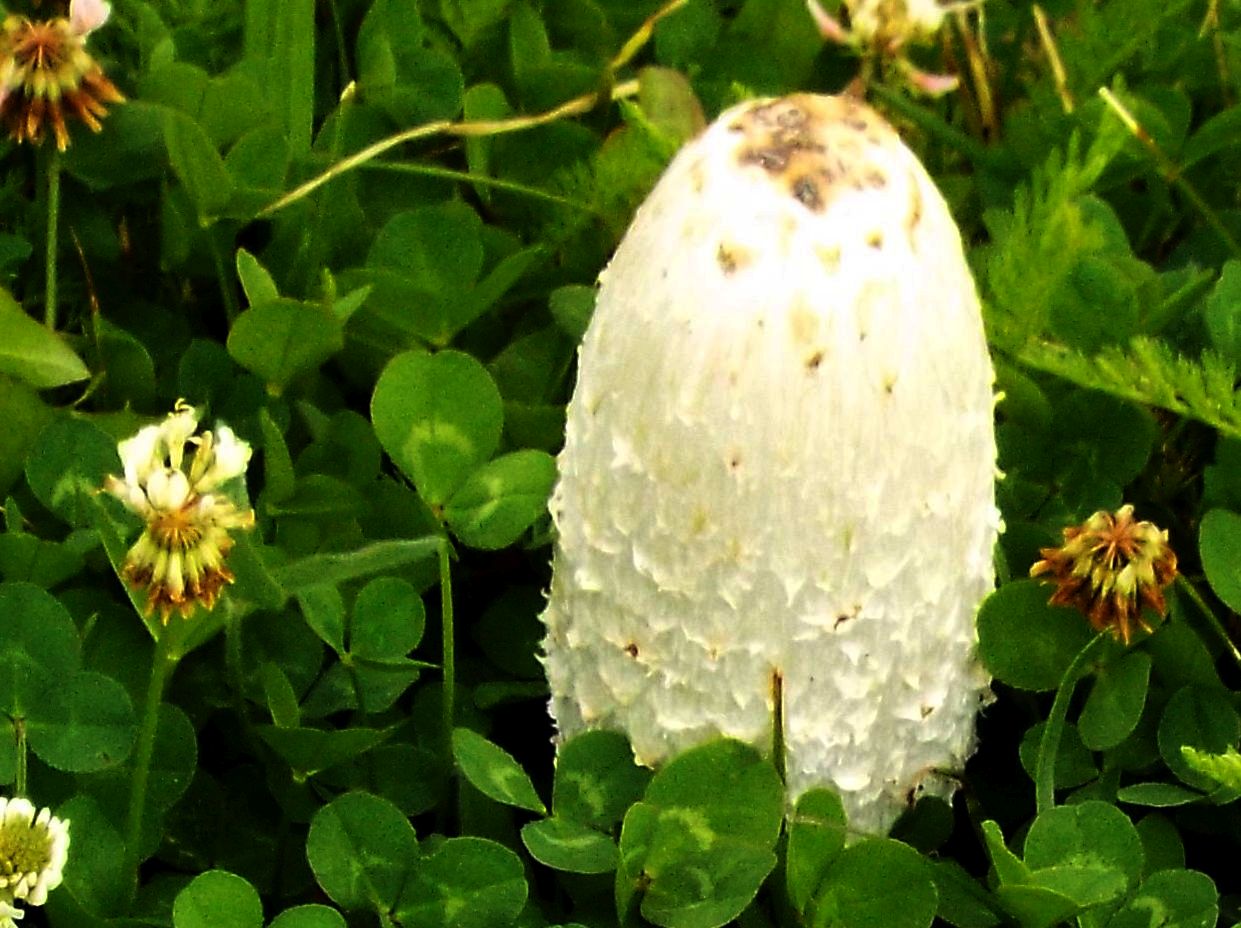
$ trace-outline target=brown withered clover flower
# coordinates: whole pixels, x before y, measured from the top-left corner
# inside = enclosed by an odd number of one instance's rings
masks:
[[[49,123],[59,150],[64,151],[70,142],[65,115],[76,117],[97,133],[101,128],[100,118],[107,114],[106,104],[123,102],[124,97],[86,50],[86,37],[106,22],[111,6],[103,0],[71,0],[68,16],[36,21],[20,15],[8,15],[0,25],[0,119],[16,142],[40,142]]]
[[[1168,544],[1167,532],[1148,521],[1136,522],[1133,517],[1133,505],[1125,505],[1114,513],[1099,510],[1082,524],[1063,529],[1065,543],[1060,548],[1041,548],[1042,559],[1030,568],[1030,577],[1042,577],[1058,586],[1049,603],[1076,607],[1085,614],[1094,628],[1100,631],[1108,630],[1126,644],[1130,642],[1134,623],[1148,631],[1152,630],[1142,616],[1143,605],[1162,616],[1167,612],[1163,591],[1176,576],[1177,558]]]

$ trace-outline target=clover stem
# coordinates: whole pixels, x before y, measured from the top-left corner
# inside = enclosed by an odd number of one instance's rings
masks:
[[[1085,674],[1085,669],[1105,640],[1110,637],[1110,632],[1105,631],[1099,633],[1078,652],[1066,670],[1057,691],[1040,739],[1035,769],[1036,808],[1039,814],[1055,806],[1055,765],[1070,703],[1077,683]]]
[[[1241,668],[1241,652],[1230,636],[1218,617],[1191,583],[1183,575],[1178,574],[1175,579],[1178,589],[1184,592],[1206,619],[1227,649],[1237,665]]]
[[[130,782],[130,792],[125,835],[124,872],[131,881],[131,892],[136,892],[138,881],[138,869],[141,862],[140,847],[150,769],[153,757],[161,706],[166,687],[179,659],[169,650],[168,641],[175,636],[164,634],[157,639],[152,657],[151,672],[135,752],[134,766]]]
[[[442,658],[443,685],[442,706],[445,737],[451,741],[455,714],[455,675],[454,622],[449,542],[445,539],[439,548],[439,567],[441,594]]]
[[[59,151],[53,146],[49,146],[50,153],[45,162],[47,214],[46,226],[44,322],[47,328],[54,330],[57,323],[58,285],[57,266],[60,189],[60,166]]]
[[[215,228],[207,230],[206,238],[221,294],[227,321],[231,324],[239,316],[240,310],[232,282],[232,272],[227,263]]]
[[[1241,258],[1241,246],[1215,210],[1202,196],[1191,182],[1183,176],[1180,166],[1175,163],[1129,110],[1108,87],[1100,87],[1097,92],[1130,132],[1148,152],[1166,181],[1179,189],[1206,222],[1211,226],[1234,257]]]
[[[25,718],[15,720],[14,726],[16,745],[16,766],[14,786],[14,796],[25,796],[27,791],[28,751],[26,725]]]

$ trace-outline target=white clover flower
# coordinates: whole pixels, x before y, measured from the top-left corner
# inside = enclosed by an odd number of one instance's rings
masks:
[[[907,42],[931,36],[939,29],[946,14],[953,5],[941,4],[935,0],[844,0],[849,12],[851,29],[854,34],[865,41],[891,47],[899,47]]]
[[[146,427],[117,445],[125,477],[108,476],[103,488],[146,522],[144,531],[127,556],[122,576],[131,584],[148,589],[148,614],[158,608],[165,623],[174,610],[188,617],[196,603],[212,609],[222,587],[234,578],[223,562],[233,543],[229,530],[250,528],[254,521],[253,510],[238,508],[228,496],[216,491],[229,481],[244,475],[252,450],[227,427],[196,435],[199,415],[193,406],[180,402],[162,424]],[[194,445],[193,456],[186,462],[185,445]]]
[[[213,437],[210,432],[203,436],[203,447],[209,448],[210,454],[196,455],[194,465],[191,471],[191,479],[199,492],[206,492],[245,472],[251,453],[249,445],[236,437],[235,433],[227,426],[220,426]]]
[[[930,41],[939,30],[947,14],[978,6],[983,0],[842,0],[842,8],[848,12],[847,27],[825,10],[818,0],[806,0],[807,10],[823,37],[833,42],[854,45],[868,54],[875,54],[892,62],[907,84],[917,91],[934,96],[956,89],[958,81],[955,75],[926,72],[913,65],[906,55],[906,45]]]
[[[939,30],[947,13],[977,6],[982,0],[843,0],[843,6],[848,12],[848,30],[816,0],[807,0],[807,9],[820,31],[825,37],[838,42],[860,42],[887,53],[895,53],[908,43],[925,40],[933,36]]]
[[[20,900],[32,905],[43,905],[49,892],[60,885],[68,855],[69,839],[69,821],[56,818],[47,807],[37,812],[31,802],[23,797],[0,798],[0,920],[0,928],[24,914],[10,903]]]
[[[0,899],[0,928],[18,928],[15,920],[21,920],[24,916],[24,912],[20,909],[14,906],[9,902]]]

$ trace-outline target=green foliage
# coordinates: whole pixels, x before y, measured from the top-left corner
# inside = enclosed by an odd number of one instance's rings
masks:
[[[306,845],[307,858],[318,882],[331,899],[344,909],[373,908],[390,912],[398,899],[419,850],[414,832],[402,811],[382,798],[362,792],[352,792],[341,796],[318,811],[311,823]]]
[[[815,897],[808,908],[810,924],[824,928],[877,928],[884,925],[896,928],[929,928],[937,912],[938,894],[928,862],[908,846],[889,839],[868,839],[845,849],[832,861]],[[892,887],[900,887],[899,892],[893,892]]]
[[[774,847],[780,828],[782,809],[782,785],[773,768],[751,748],[736,742],[717,741],[683,754],[656,773],[641,800],[626,812],[620,838],[620,862],[616,877],[617,905],[623,919],[635,908],[650,921],[665,928],[717,928],[739,915],[750,903],[776,862]]]
[[[173,928],[205,928],[210,925],[225,928],[257,928],[263,924],[261,900],[252,885],[243,878],[221,870],[210,870],[199,875],[178,893],[173,905]]]
[[[489,458],[498,444],[503,422],[502,399],[490,375],[474,358],[461,352],[447,351],[433,355],[422,352],[410,352],[397,356],[385,369],[376,385],[371,410],[380,442],[430,505],[443,505],[477,467]]]
[[[354,0],[233,0],[162,4],[120,3],[86,47],[126,96],[94,134],[69,116],[69,150],[5,144],[0,265],[0,784],[73,822],[65,881],[25,923],[71,928],[140,924],[170,928],[717,927],[1202,928],[1236,922],[1241,729],[1234,613],[1241,612],[1241,215],[1238,9],[1204,0],[1049,0],[1041,6],[1065,72],[1061,83],[1029,4],[990,2],[904,52],[919,69],[960,74],[964,90],[933,100],[904,92],[900,67],[823,40],[802,0]],[[775,764],[744,744],[716,740],[648,771],[619,733],[595,730],[553,745],[539,654],[552,527],[548,512],[576,351],[594,310],[596,279],[642,200],[679,147],[725,107],[749,95],[840,91],[864,67],[870,95],[930,170],[949,202],[978,280],[997,376],[998,501],[1006,527],[997,554],[999,587],[978,611],[978,651],[997,698],[982,711],[977,756],[960,771],[927,771],[965,784],[953,805],[914,793],[893,837],[856,834],[829,782],[787,802]],[[255,451],[246,479],[226,488],[256,521],[235,535],[215,610],[151,612],[145,590],[119,579],[141,522],[100,487],[125,471],[116,444],[164,417],[180,397],[231,429]],[[1126,646],[1094,631],[1026,573],[1069,525],[1127,502],[1167,531],[1181,568],[1164,618]],[[1140,138],[1097,93],[1102,86],[1142,125]],[[9,5],[37,20],[57,4]]]
[[[497,801],[539,813],[546,811],[533,786],[520,766],[510,755],[481,736],[467,729],[456,729],[452,736],[453,755],[464,777],[484,794]]]
[[[25,314],[8,293],[0,290],[0,328],[5,334],[5,341],[0,347],[0,373],[24,382],[37,389],[47,389],[86,379],[89,375],[89,370],[74,351],[55,333],[40,325]]]
[[[1052,690],[1059,684],[1072,659],[1090,639],[1090,631],[1077,614],[1067,609],[1047,605],[1047,587],[1032,581],[1018,581],[1007,585],[984,601],[978,616],[979,650],[983,662],[996,678],[1011,686],[1032,690]]]
[[[1189,745],[1182,745],[1181,751],[1185,761],[1193,770],[1210,778],[1223,787],[1241,794],[1241,756],[1231,744],[1223,754],[1214,754],[1199,750]]]
[[[568,819],[552,817],[526,824],[521,833],[523,843],[533,858],[548,867],[567,872],[591,874],[613,872],[618,865],[618,851],[615,843],[609,836],[587,826]]]

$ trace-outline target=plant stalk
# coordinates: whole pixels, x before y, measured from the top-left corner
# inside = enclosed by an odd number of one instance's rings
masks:
[[[1175,579],[1178,589],[1185,593],[1207,620],[1232,657],[1237,666],[1241,668],[1241,652],[1230,636],[1218,617],[1191,583],[1183,575],[1178,574]]]
[[[1000,154],[945,121],[935,113],[912,102],[902,95],[884,86],[879,82],[873,82],[867,85],[867,91],[897,114],[961,153],[977,166],[987,168],[1002,174],[1011,173],[1012,165]]]
[[[58,304],[57,286],[58,282],[58,251],[60,184],[60,162],[59,151],[53,146],[49,146],[50,153],[45,163],[46,181],[47,217],[46,216],[44,322],[48,329],[55,330],[57,324]]]
[[[1129,110],[1107,87],[1100,87],[1098,93],[1130,132],[1149,153],[1167,182],[1178,188],[1199,214],[1217,233],[1234,258],[1241,258],[1241,245],[1228,229],[1219,215],[1204,199],[1193,184],[1182,175],[1180,167],[1169,157]]]
[[[227,263],[218,238],[216,228],[207,229],[207,236],[208,246],[216,273],[227,320],[230,325],[235,321],[240,312],[236,294],[232,285],[232,273]]]
[[[1084,670],[1111,633],[1104,631],[1097,635],[1080,650],[1066,670],[1057,691],[1040,740],[1035,770],[1036,809],[1039,814],[1055,806],[1055,765],[1071,699],[1077,683],[1085,675]]]
[[[451,743],[455,714],[455,674],[454,623],[449,544],[446,538],[441,545],[439,552],[439,565],[441,596],[442,658],[443,688],[442,700],[443,722],[445,738]]]
[[[401,144],[441,134],[459,137],[487,136],[525,130],[548,124],[563,118],[588,113],[607,99],[616,100],[633,96],[639,92],[638,80],[629,80],[602,91],[586,93],[539,114],[518,116],[507,119],[457,122],[439,120],[413,127],[379,141],[338,162],[259,211],[256,218],[265,218],[304,198],[321,186]],[[689,0],[669,0],[643,22],[608,65],[609,72],[615,72],[627,64],[653,36],[655,24],[686,5]]]
[[[125,836],[124,871],[131,881],[131,891],[136,892],[138,884],[138,869],[141,863],[140,847],[150,769],[153,757],[161,705],[168,681],[179,660],[171,653],[167,643],[171,636],[166,633],[157,638],[152,659],[151,671],[138,738],[132,775]]]
[[[21,797],[27,795],[28,766],[28,749],[26,723],[24,718],[15,719],[14,725],[16,745],[16,765],[14,789],[14,795]]]

